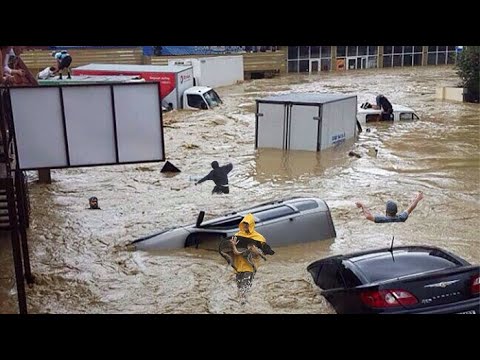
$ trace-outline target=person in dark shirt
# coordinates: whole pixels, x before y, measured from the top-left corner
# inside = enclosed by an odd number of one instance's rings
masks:
[[[376,106],[373,106],[373,108],[380,109],[382,110],[381,116],[381,120],[387,120],[385,121],[393,120],[393,107],[389,100],[383,95],[378,95],[376,98]]]
[[[199,184],[205,181],[210,180],[214,181],[215,185],[212,191],[212,194],[229,194],[228,177],[228,173],[233,169],[233,165],[230,163],[223,166],[219,166],[219,164],[216,160],[211,163],[213,170],[208,174],[204,177],[196,182],[195,185]]]
[[[71,79],[70,66],[72,62],[72,57],[67,51],[63,50],[64,51],[54,51],[53,50],[52,55],[56,60],[57,65],[56,68],[58,73],[59,71],[59,79],[62,79],[62,74],[64,69],[68,70],[67,71],[67,79]]]
[[[391,200],[387,201],[386,206],[386,215],[374,215],[360,202],[356,202],[356,207],[361,208],[366,219],[372,221],[376,223],[404,222],[407,220],[410,214],[416,207],[420,200],[424,198],[423,192],[419,192],[409,207],[404,211],[397,215],[398,208],[396,203]]]

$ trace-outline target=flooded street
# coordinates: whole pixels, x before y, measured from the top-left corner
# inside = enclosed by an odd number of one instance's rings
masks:
[[[224,101],[223,106],[212,111],[175,111],[164,115],[166,159],[183,171],[175,176],[159,173],[163,163],[52,171],[52,185],[38,185],[35,172],[30,173],[31,226],[28,232],[32,267],[37,283],[26,291],[30,313],[335,313],[321,295],[306,270],[308,264],[319,258],[335,254],[390,245],[391,237],[395,234],[395,245],[422,244],[443,247],[478,265],[480,258],[480,109],[478,105],[434,100],[435,87],[456,86],[459,80],[451,67],[416,67],[410,68],[359,71],[308,76],[290,75],[279,78],[256,80],[217,90]],[[273,249],[277,252],[260,266],[246,305],[239,305],[233,271],[217,252],[191,249],[154,253],[128,251],[125,245],[137,238],[177,225],[194,223],[199,211],[205,209],[206,219],[262,202],[290,197],[296,195],[312,195],[324,199],[330,207],[337,234],[337,239]],[[394,103],[412,107],[420,117],[418,121],[393,124],[376,124],[339,147],[321,153],[297,151],[285,153],[280,150],[255,150],[255,99],[290,92],[332,92],[357,95],[359,104],[366,101],[374,103],[377,93],[383,93]],[[366,220],[354,203],[361,200],[374,212],[384,212],[386,199],[396,200],[400,211],[407,208],[417,192],[423,190],[425,197],[405,224],[375,224]],[[12,267],[10,249],[3,240],[0,249],[0,313],[17,313],[17,299]],[[208,174],[213,159],[222,164],[232,162],[234,167],[230,175],[230,194],[211,196],[213,182],[208,182],[195,186],[190,177]],[[101,211],[87,211],[90,196],[98,197]],[[348,157],[350,149],[360,153],[362,158]]]

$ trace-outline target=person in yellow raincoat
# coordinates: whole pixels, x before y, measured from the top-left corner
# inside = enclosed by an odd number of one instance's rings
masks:
[[[273,255],[274,252],[267,243],[263,235],[255,231],[255,221],[253,215],[249,213],[244,217],[239,225],[240,230],[229,240],[228,248],[222,250],[222,243],[220,246],[220,253],[234,269],[236,272],[236,282],[241,295],[244,295],[247,290],[251,287],[253,279],[259,264],[260,258],[266,260],[265,255]]]

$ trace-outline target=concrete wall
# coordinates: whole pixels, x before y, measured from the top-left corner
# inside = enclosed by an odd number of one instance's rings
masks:
[[[464,88],[450,87],[441,87],[436,89],[436,93],[435,98],[441,100],[448,100],[464,102],[463,101]]]

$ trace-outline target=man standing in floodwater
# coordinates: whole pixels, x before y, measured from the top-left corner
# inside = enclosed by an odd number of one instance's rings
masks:
[[[204,177],[196,182],[195,181],[195,185],[199,184],[207,180],[211,180],[215,182],[215,186],[212,191],[212,194],[228,194],[229,192],[228,178],[228,174],[233,168],[232,162],[220,167],[218,161],[212,161],[211,165],[213,169]]]
[[[219,252],[227,261],[230,266],[235,270],[238,292],[241,304],[245,304],[246,300],[246,294],[252,286],[252,282],[258,268],[260,259],[266,260],[265,255],[274,255],[275,253],[266,242],[266,238],[255,230],[255,220],[253,215],[250,213],[244,216],[239,226],[239,231],[230,239],[224,239],[219,246]]]
[[[368,208],[367,209],[362,202],[356,202],[356,207],[361,208],[366,219],[372,221],[376,223],[404,222],[406,221],[411,213],[416,207],[420,200],[424,199],[424,194],[420,191],[415,198],[409,207],[404,211],[397,215],[398,208],[396,203],[392,200],[388,200],[386,204],[386,215],[373,215]]]

